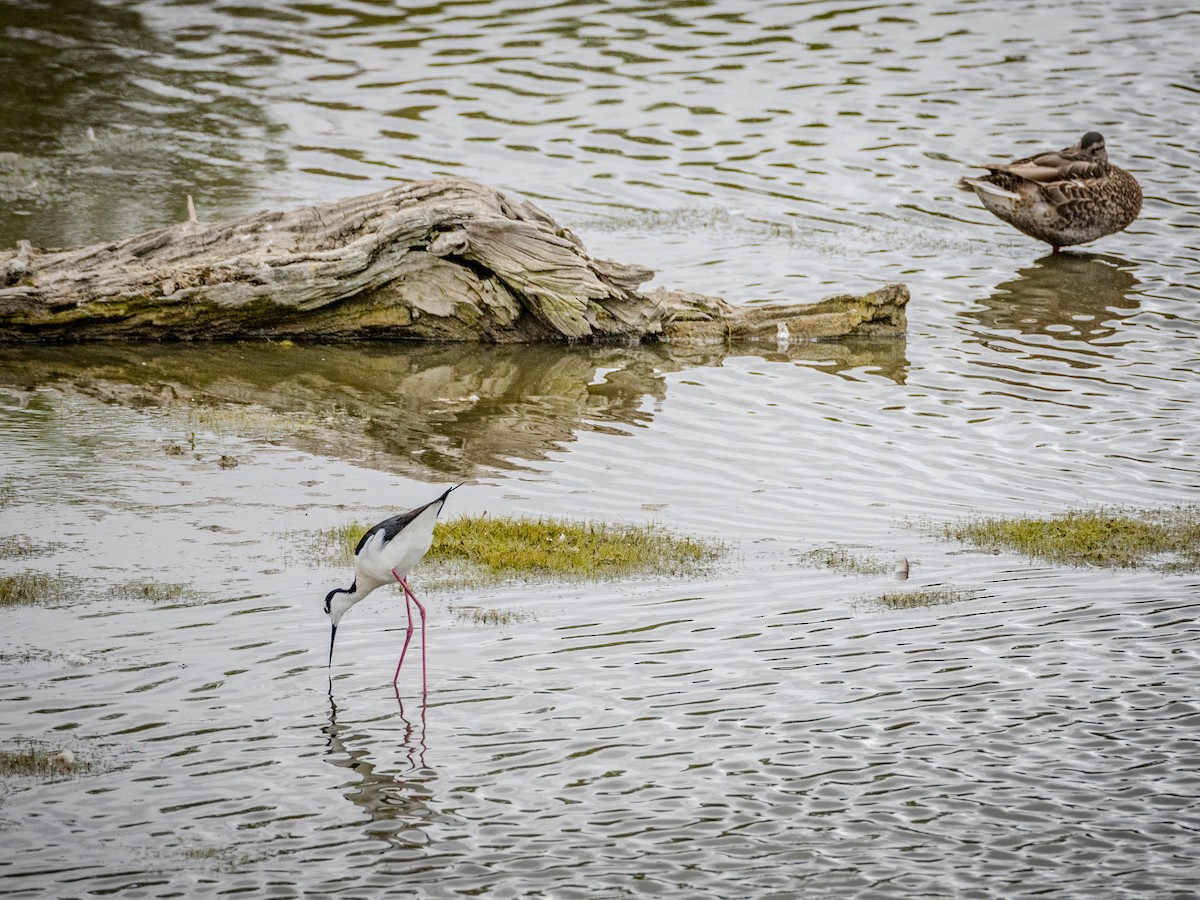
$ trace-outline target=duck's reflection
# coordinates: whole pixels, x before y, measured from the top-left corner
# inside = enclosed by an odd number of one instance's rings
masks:
[[[436,479],[468,479],[481,468],[520,468],[571,442],[580,431],[617,429],[648,425],[665,396],[670,372],[720,364],[729,356],[762,356],[849,377],[861,370],[902,382],[907,364],[903,339],[795,344],[765,353],[761,347],[716,347],[708,345],[578,346],[516,346],[377,344],[294,346],[277,344],[89,346],[0,349],[0,384],[24,390],[66,384],[109,402],[180,409],[193,418],[197,427],[274,438],[305,450],[365,462],[376,468]]]
[[[993,293],[980,301],[984,308],[963,312],[962,316],[975,322],[988,332],[1015,331],[1028,335],[1045,335],[1062,340],[1100,342],[1114,335],[1119,319],[1140,307],[1139,282],[1134,273],[1134,265],[1118,257],[1080,252],[1064,252],[1044,256],[1029,267],[1019,270],[1016,278],[997,286]]]

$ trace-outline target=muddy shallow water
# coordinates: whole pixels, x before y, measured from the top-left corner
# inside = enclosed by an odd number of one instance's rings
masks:
[[[1200,500],[1200,290],[1193,104],[1198,73],[1179,69],[1200,34],[1200,18],[1184,3],[1023,7],[1020,17],[974,5],[688,4],[533,6],[500,2],[423,7],[80,4],[51,19],[30,5],[1,19],[9,59],[49,101],[14,113],[7,165],[37,177],[1,182],[0,237],[54,245],[100,239],[182,218],[187,192],[207,217],[323,199],[441,173],[464,174],[537,200],[600,254],[654,266],[661,282],[745,300],[795,300],[902,279],[914,288],[907,340],[754,351],[735,348],[135,347],[0,349],[0,539],[29,534],[37,546],[0,560],[0,572],[60,575],[52,602],[0,609],[9,639],[0,653],[0,748],[69,747],[89,771],[0,779],[0,894],[173,896],[222,893],[459,896],[1187,896],[1194,890],[1199,774],[1200,576],[1054,566],[958,547],[925,526],[972,514],[1051,513],[1100,503],[1157,506]],[[423,590],[430,609],[428,703],[421,704],[415,667],[390,686],[404,618],[396,597],[380,592],[345,618],[330,680],[322,596],[349,576],[314,559],[302,533],[415,505],[461,479],[446,514],[489,511],[654,522],[731,544],[715,574],[688,580],[507,584],[474,591]],[[1146,188],[1146,211],[1130,231],[1058,258],[992,219],[952,183],[970,162],[1066,144],[1094,126]],[[846,575],[809,564],[821,546],[879,559],[883,574]],[[512,625],[476,625],[468,606],[515,612]],[[157,603],[136,591],[150,579],[180,587]]]

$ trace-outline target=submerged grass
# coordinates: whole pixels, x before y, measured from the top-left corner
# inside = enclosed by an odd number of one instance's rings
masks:
[[[31,744],[23,748],[15,749],[0,748],[0,777],[49,777],[67,774],[85,773],[95,768],[91,762],[81,759],[70,750],[53,750]]]
[[[634,576],[688,576],[704,572],[727,551],[723,544],[675,534],[655,525],[614,524],[546,518],[534,519],[477,515],[449,520],[436,525],[433,544],[423,563],[423,580],[457,587],[517,579],[540,578],[592,581]],[[369,524],[351,523],[287,535],[302,544],[308,555],[330,565],[352,565],[354,548]]]
[[[211,863],[217,871],[233,872],[255,861],[255,857],[243,850],[241,844],[229,847],[220,847],[193,843],[182,846],[179,850],[180,855],[187,859]]]
[[[0,607],[26,606],[57,601],[66,595],[76,580],[66,576],[32,572],[27,572],[14,575],[0,575]]]
[[[17,648],[9,649],[0,649],[0,664],[28,664],[34,662],[46,662],[54,659],[57,654],[53,651],[42,648],[36,648],[28,645]]]
[[[1146,567],[1165,572],[1200,572],[1200,505],[1185,505],[1157,510],[1140,510],[1117,507],[1101,507],[1090,510],[1074,510],[1046,518],[1028,517],[1005,518],[981,517],[941,527],[943,536],[989,550],[1013,550],[1034,558],[1056,563],[1110,567]]]
[[[450,606],[450,610],[456,621],[477,625],[492,626],[499,626],[523,623],[529,621],[533,618],[532,614],[525,610],[510,608],[491,608],[469,605],[456,605]]]
[[[153,603],[176,603],[196,601],[202,598],[201,594],[185,584],[147,580],[125,582],[112,586],[108,592],[110,597],[117,599],[124,599],[146,601]]]
[[[28,535],[8,535],[0,537],[0,559],[27,558],[38,554],[39,549]]]
[[[844,547],[820,547],[798,554],[797,558],[800,564],[814,568],[822,568],[848,575],[867,575],[872,576],[888,574],[894,570],[894,564],[890,564],[879,557],[867,554],[857,554]]]
[[[80,579],[70,576],[31,572],[26,572],[13,575],[0,575],[0,607],[10,607],[54,603],[64,599],[80,586]],[[120,583],[109,588],[108,596],[117,599],[143,600],[153,603],[179,603],[198,602],[204,598],[204,594],[184,584],[145,580]]]
[[[896,610],[931,607],[955,603],[976,598],[980,592],[973,589],[931,588],[890,591],[878,595],[860,598],[855,605]]]
[[[15,485],[15,480],[10,475],[0,479],[0,510],[16,503],[17,493]]]

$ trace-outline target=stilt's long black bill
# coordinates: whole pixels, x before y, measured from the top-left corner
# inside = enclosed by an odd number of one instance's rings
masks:
[[[336,636],[337,625],[331,625],[331,637],[329,659],[329,668],[332,664],[332,658],[334,643]]]

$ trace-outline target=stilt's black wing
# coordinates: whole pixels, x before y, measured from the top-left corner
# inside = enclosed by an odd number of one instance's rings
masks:
[[[381,521],[363,534],[355,549],[356,557],[363,547],[377,532],[382,531],[384,544],[391,540],[408,526],[414,519],[431,506],[444,503],[451,491],[463,485],[459,484],[447,489],[444,493],[437,498],[424,505]]]

